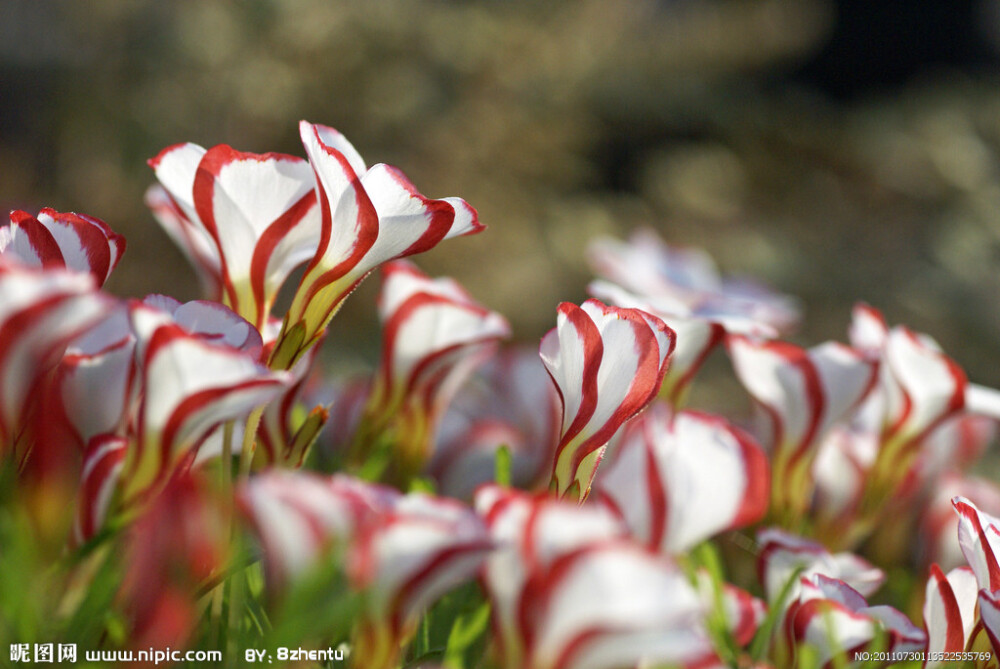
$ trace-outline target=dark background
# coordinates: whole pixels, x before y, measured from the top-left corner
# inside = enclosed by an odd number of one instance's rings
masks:
[[[466,197],[490,228],[481,236],[448,242],[417,261],[427,270],[457,277],[480,299],[512,319],[518,339],[533,342],[554,323],[557,302],[583,299],[588,274],[582,254],[590,238],[654,225],[670,242],[706,247],[727,272],[750,273],[803,300],[807,314],[799,343],[843,337],[852,303],[863,299],[883,309],[890,319],[933,334],[978,382],[1000,385],[1000,100],[997,40],[1000,13],[995,0],[752,0],[392,2],[337,3],[324,0],[213,2],[3,0],[0,11],[0,206],[73,210],[98,216],[128,237],[129,248],[108,289],[122,296],[164,291],[185,300],[197,297],[195,277],[143,207],[141,195],[154,178],[144,162],[166,145],[184,141],[304,155],[296,135],[299,118],[336,126],[348,136],[368,162],[396,163],[428,195]],[[369,281],[334,323],[330,357],[339,361],[372,355],[375,281]]]

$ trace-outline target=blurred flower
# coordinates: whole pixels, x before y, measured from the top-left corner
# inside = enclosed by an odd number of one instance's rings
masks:
[[[627,539],[626,528],[605,508],[589,505],[579,506],[544,495],[533,495],[487,485],[477,492],[476,505],[498,546],[484,566],[483,581],[491,600],[502,667],[509,669],[537,669],[555,667],[610,668],[644,663],[689,666],[708,664],[715,656],[704,627],[705,606],[681,570],[666,558],[658,557]]]
[[[430,454],[439,421],[456,391],[474,369],[493,351],[497,341],[509,335],[509,326],[504,318],[479,304],[457,283],[447,278],[431,279],[406,261],[396,261],[385,266],[378,306],[383,328],[381,358],[352,447],[351,459],[358,464],[369,456],[382,440],[388,440],[393,456],[391,476],[403,481],[421,470]]]
[[[808,350],[783,342],[755,340],[734,335],[728,341],[729,352],[738,378],[767,416],[767,437],[762,441],[770,447],[772,468],[772,513],[784,523],[791,525],[802,522],[811,504],[814,491],[812,469],[822,438],[830,427],[840,420],[866,396],[876,380],[876,365],[849,347],[832,341]]]
[[[399,495],[398,491],[341,475],[326,477],[311,473],[271,470],[242,484],[237,493],[237,501],[242,512],[249,521],[259,541],[267,577],[267,587],[273,593],[277,593],[325,560],[332,558],[335,549],[345,550],[361,525],[372,515],[386,511]]]
[[[665,405],[655,405],[624,427],[612,461],[596,477],[596,490],[600,501],[621,517],[636,539],[656,550],[674,554],[684,552],[717,533],[755,523],[766,513],[769,497],[769,472],[766,456],[749,436],[731,426],[723,419],[695,412],[681,412],[673,416]]]
[[[352,588],[365,593],[363,617],[356,625],[352,656],[355,661],[374,669],[396,666],[400,647],[412,636],[423,612],[450,588],[473,578],[493,545],[480,519],[468,508],[453,500],[418,494],[403,495],[393,490],[340,475],[329,478],[302,472],[273,471],[254,478],[239,489],[238,500],[261,542],[269,587],[275,593],[320,564],[335,557],[343,557]]]
[[[957,653],[965,650],[978,617],[976,613],[978,587],[972,570],[967,567],[958,567],[945,574],[937,564],[932,564],[931,573],[926,586],[923,619],[928,638],[927,651],[929,658],[937,657],[942,659],[929,659],[924,666],[928,668],[945,665],[945,653]]]
[[[26,429],[31,414],[43,410],[37,399],[42,396],[47,373],[57,363],[71,339],[109,313],[113,306],[113,301],[97,291],[92,277],[59,268],[31,269],[6,256],[0,259],[0,454],[14,453],[16,458],[23,459],[31,449],[33,437]]]
[[[901,654],[925,649],[926,633],[911,622],[904,614],[889,606],[870,606],[861,594],[841,580],[818,574],[799,578],[799,590],[797,598],[789,603],[784,615],[783,630],[776,635],[774,653],[779,666],[796,666],[796,657],[802,645],[810,645],[818,652],[818,665],[853,661],[855,653],[868,649]],[[884,638],[884,647],[880,643],[880,637]]]
[[[935,563],[943,570],[951,570],[967,563],[961,547],[957,541],[960,519],[953,504],[954,498],[976,499],[977,508],[991,514],[1000,514],[1000,490],[995,483],[986,479],[951,473],[941,477],[937,480],[921,512],[919,549],[924,565]]]
[[[438,483],[438,491],[452,497],[470,500],[477,486],[494,480],[498,448],[506,445],[511,457],[511,486],[528,490],[546,482],[559,430],[559,399],[535,351],[526,349],[506,349],[487,362],[463,388],[444,416],[428,471]]]
[[[10,212],[10,226],[0,228],[0,255],[14,257],[26,265],[36,267],[63,267],[70,270],[90,273],[99,286],[103,285],[120,260],[126,246],[125,238],[112,231],[108,225],[97,218],[73,213],[60,213],[45,207],[36,218],[23,211]]]
[[[803,578],[818,574],[842,581],[864,596],[872,595],[885,581],[885,573],[862,558],[847,552],[832,554],[820,543],[774,528],[768,528],[758,532],[757,539],[760,549],[758,568],[760,581],[770,606],[782,606],[798,596],[798,579],[792,581],[790,590],[785,600],[779,601],[780,593],[798,571]]]
[[[620,427],[649,404],[657,394],[669,363],[675,340],[674,333],[659,319],[640,310],[609,307],[592,298],[579,306],[569,303],[559,304],[557,326],[542,338],[539,353],[559,393],[562,406],[562,426],[552,474],[552,487],[557,495],[583,501],[589,494],[592,481],[608,442]]]
[[[134,648],[184,648],[192,639],[201,614],[196,593],[212,578],[218,576],[228,562],[230,551],[230,520],[223,504],[208,491],[204,481],[191,471],[171,478],[127,532],[124,564],[126,569],[119,597],[127,612],[132,626],[129,641]]]
[[[94,437],[88,444],[84,452],[76,519],[73,530],[73,542],[81,544],[95,536],[102,527],[108,514],[112,496],[117,486],[127,453],[128,440],[123,437],[108,435]]]
[[[219,343],[212,343],[203,336],[187,331],[160,310],[137,303],[130,312],[132,327],[140,343],[137,349],[141,395],[137,420],[135,449],[130,451],[123,478],[127,500],[165,478],[177,463],[194,455],[199,444],[212,430],[228,420],[237,419],[272,400],[288,386],[291,377],[285,372],[272,372],[261,364],[252,353]]]
[[[292,270],[310,259],[320,239],[319,213],[309,164],[300,158],[272,153],[264,154],[242,153],[222,144],[207,150],[188,142],[169,147],[149,161],[165,192],[153,191],[146,198],[157,218],[197,268],[204,284],[211,286],[217,281],[222,294],[216,296],[259,329],[263,328],[280,287]]]
[[[454,500],[418,494],[397,497],[386,512],[373,516],[359,531],[348,560],[348,572],[354,587],[366,590],[365,614],[356,631],[352,654],[361,665],[374,669],[389,669],[398,666],[400,647],[412,638],[425,611],[449,590],[474,578],[493,546],[485,527],[472,510]]]
[[[642,229],[633,233],[628,242],[607,238],[596,239],[588,248],[588,258],[592,267],[599,275],[620,285],[640,298],[652,300],[654,306],[659,298],[668,298],[678,305],[669,310],[677,316],[697,316],[720,323],[727,331],[766,337],[773,337],[791,330],[799,321],[799,311],[795,300],[745,279],[723,278],[709,255],[699,249],[683,249],[669,246],[651,229]]]
[[[315,176],[321,223],[319,246],[300,283],[275,348],[273,365],[288,368],[307,349],[313,345],[347,296],[371,271],[384,262],[429,250],[445,239],[477,232],[483,229],[474,210],[459,198],[429,199],[420,194],[398,169],[382,164],[367,168],[357,151],[341,134],[332,128],[301,121],[300,133]]]

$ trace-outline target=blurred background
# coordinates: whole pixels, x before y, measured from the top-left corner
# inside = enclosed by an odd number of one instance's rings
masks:
[[[583,299],[588,277],[583,248],[597,234],[625,235],[638,226],[654,226],[669,242],[705,247],[727,273],[750,274],[802,299],[806,314],[799,343],[844,337],[851,304],[862,299],[884,310],[889,320],[931,333],[979,382],[1000,386],[1000,3],[994,0],[744,0],[328,1],[3,0],[0,14],[0,206],[35,211],[44,206],[96,215],[127,236],[129,248],[108,289],[126,297],[161,291],[185,300],[198,297],[194,275],[142,205],[142,194],[154,178],[145,161],[167,145],[183,141],[303,155],[296,128],[301,118],[342,130],[368,161],[396,164],[430,197],[461,196],[478,209],[487,232],[444,244],[417,262],[431,273],[455,275],[479,299],[510,317],[518,339],[531,343],[554,324],[557,302]],[[376,342],[374,304],[377,281],[369,280],[337,318],[329,349],[337,359],[370,356]]]

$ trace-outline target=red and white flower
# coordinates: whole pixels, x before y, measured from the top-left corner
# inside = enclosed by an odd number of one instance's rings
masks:
[[[771,337],[791,330],[799,320],[799,310],[795,300],[746,279],[723,278],[709,255],[699,249],[670,247],[652,230],[644,229],[634,232],[627,242],[611,238],[601,238],[592,243],[588,249],[589,263],[599,275],[616,283],[637,296],[654,299],[668,298],[685,305],[688,311],[722,323],[727,331],[746,333],[754,336]]]
[[[927,648],[928,660],[924,666],[928,668],[944,666],[947,654],[965,651],[977,621],[976,609],[979,590],[974,573],[967,567],[958,567],[945,574],[937,564],[933,564],[926,587],[923,614],[924,626],[927,632]]]
[[[812,469],[821,440],[828,429],[862,401],[875,383],[877,366],[856,351],[842,344],[830,342],[808,350],[783,342],[755,340],[734,335],[727,343],[737,377],[765,414],[767,437],[761,440],[771,449],[773,479],[772,498],[775,514],[790,523],[803,518],[811,503],[814,490]]]
[[[474,210],[460,198],[429,199],[420,194],[399,169],[382,164],[368,168],[352,145],[336,129],[301,121],[300,134],[314,174],[321,219],[319,246],[302,279],[275,350],[275,365],[288,367],[315,342],[347,296],[371,271],[384,262],[426,251],[445,239],[477,232],[483,229]]]
[[[541,495],[531,495],[495,486],[485,486],[476,494],[476,504],[498,546],[483,568],[483,581],[493,606],[494,631],[499,643],[501,665],[507,669],[541,669],[577,667],[609,668],[644,663],[710,667],[714,654],[704,628],[705,605],[680,569],[666,558],[660,558],[627,538],[627,530],[613,514],[598,506],[580,506]]]
[[[552,486],[557,495],[583,500],[588,496],[593,478],[608,442],[621,426],[648,405],[658,392],[669,363],[675,340],[675,334],[658,318],[640,310],[610,307],[592,299],[579,306],[566,302],[559,305],[557,326],[542,338],[539,353],[559,393],[562,405],[562,426],[552,474]]]
[[[96,437],[90,441],[84,453],[76,518],[73,530],[73,538],[76,543],[81,544],[91,538],[102,528],[110,508],[111,498],[117,487],[126,456],[128,443],[127,438],[110,435]]]
[[[113,301],[97,291],[95,283],[90,277],[60,268],[44,269],[28,268],[16,261],[3,258],[0,262],[0,454],[14,450],[21,458],[31,448],[32,436],[24,432],[30,413],[41,410],[37,398],[42,396],[42,385],[49,370],[58,362],[70,340],[108,314],[113,307]]]
[[[267,586],[273,592],[278,592],[330,557],[335,547],[346,548],[360,527],[370,516],[388,510],[400,495],[395,490],[367,483],[342,475],[324,477],[313,473],[272,470],[244,483],[237,492],[237,502],[259,540],[267,576]]]
[[[188,142],[169,147],[149,161],[166,193],[153,192],[147,196],[155,215],[194,263],[206,284],[211,285],[217,275],[223,301],[259,329],[263,328],[280,287],[291,271],[311,258],[321,235],[314,185],[309,164],[300,158],[275,153],[257,154],[240,152],[222,144],[207,150]]]
[[[952,501],[958,498],[976,500],[976,508],[994,517],[1000,513],[1000,488],[993,482],[986,479],[958,474],[953,472],[938,478],[920,514],[920,551],[923,564],[937,563],[942,570],[951,570],[967,563],[962,547],[956,538],[959,534],[960,517]]]
[[[780,594],[798,570],[800,577],[808,577],[818,574],[841,581],[865,596],[873,594],[885,580],[884,572],[858,556],[845,552],[832,554],[820,543],[774,528],[768,528],[758,532],[757,539],[760,549],[758,567],[760,580],[769,603],[773,606],[782,604],[779,600]],[[798,597],[798,580],[792,582],[785,603]]]
[[[348,574],[355,588],[364,589],[367,594],[364,617],[356,631],[353,653],[359,663],[374,669],[397,667],[400,646],[412,637],[424,612],[447,591],[474,578],[493,546],[485,526],[472,510],[454,500],[419,494],[398,497],[386,512],[373,516],[359,531],[348,559]]]
[[[46,207],[35,217],[23,211],[11,211],[9,227],[0,227],[0,255],[15,258],[27,266],[51,268],[58,267],[91,274],[99,286],[103,285],[120,260],[126,245],[124,237],[112,231],[106,223],[94,217],[73,213],[60,213]]]
[[[470,500],[476,488],[495,479],[497,450],[505,445],[511,454],[511,486],[528,489],[545,483],[559,431],[559,399],[535,351],[509,348],[487,362],[462,389],[443,418],[428,471],[438,483],[438,492],[453,497]]]
[[[596,488],[600,500],[621,517],[636,538],[653,549],[675,554],[684,552],[717,533],[755,523],[765,515],[769,499],[769,472],[766,456],[749,436],[719,418],[696,412],[682,412],[673,416],[665,405],[656,405],[626,426],[611,464],[598,474]]]
[[[125,572],[118,598],[131,624],[129,643],[134,648],[184,648],[191,641],[203,612],[196,593],[226,568],[231,557],[229,504],[215,496],[197,472],[187,471],[171,477],[163,489],[142,510],[138,518],[126,529],[123,563]]]
[[[163,478],[175,465],[186,457],[194,455],[201,441],[214,429],[226,421],[241,417],[272,400],[284,390],[291,380],[287,372],[273,372],[264,366],[251,353],[219,343],[212,343],[203,336],[190,333],[161,311],[148,306],[138,305],[130,311],[132,326],[138,340],[141,397],[136,430],[136,448],[130,453],[123,479],[126,483],[126,497],[131,497]]]
[[[493,350],[499,340],[510,335],[509,325],[503,317],[479,304],[456,282],[448,278],[431,279],[407,262],[397,261],[386,266],[379,301],[379,312],[383,325],[382,354],[356,439],[354,457],[365,456],[378,436],[390,429],[395,445],[394,469],[405,475],[419,472],[430,453],[438,422],[458,387]]]
[[[886,643],[885,652],[902,654],[922,650],[926,647],[927,639],[925,632],[910,621],[904,614],[889,606],[869,606],[863,595],[843,581],[820,574],[800,577],[798,597],[789,604],[784,616],[783,633],[776,636],[775,656],[780,666],[795,666],[795,659],[802,645],[810,645],[817,653],[819,666],[830,666],[838,658],[845,663],[851,661],[856,653],[872,647],[879,637],[885,637]]]

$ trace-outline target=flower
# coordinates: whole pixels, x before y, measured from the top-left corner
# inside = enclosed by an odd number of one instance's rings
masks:
[[[288,368],[307,349],[314,344],[347,296],[371,271],[384,262],[429,250],[445,239],[480,232],[483,228],[474,209],[459,198],[428,199],[421,194],[398,169],[382,164],[367,169],[358,151],[334,128],[301,121],[300,134],[314,174],[321,221],[319,245],[299,285],[275,349],[271,364]]]
[[[228,506],[215,496],[197,473],[188,471],[173,477],[142,511],[137,520],[126,530],[124,564],[126,568],[118,597],[131,623],[130,643],[135,648],[184,648],[194,636],[201,613],[196,591],[222,572],[229,560],[231,551]]]
[[[762,441],[771,448],[773,474],[772,497],[773,513],[787,524],[801,522],[810,506],[814,490],[812,469],[822,437],[833,424],[840,420],[866,396],[876,381],[876,365],[851,348],[833,341],[807,350],[784,342],[756,340],[741,336],[731,336],[727,343],[736,375],[766,416],[768,435]]]
[[[36,218],[23,211],[10,212],[10,225],[0,229],[0,255],[14,257],[27,266],[42,267],[62,267],[74,271],[90,273],[99,286],[104,284],[120,260],[126,246],[125,238],[113,231],[101,219],[74,213],[61,213],[44,207]]]
[[[354,587],[366,591],[364,618],[355,633],[354,654],[360,664],[375,669],[397,667],[400,646],[413,636],[424,612],[449,590],[474,578],[493,546],[485,527],[472,510],[454,500],[412,493],[397,498],[385,512],[373,516],[360,528],[347,562],[349,576]]]
[[[654,549],[674,554],[684,552],[717,533],[751,524],[760,520],[766,512],[769,498],[769,472],[766,456],[750,437],[720,418],[696,412],[682,412],[673,416],[665,405],[655,405],[624,428],[621,440],[610,465],[600,471],[595,484],[599,500],[620,516],[636,538]]]
[[[58,362],[70,340],[105,316],[113,308],[113,300],[98,292],[92,277],[59,268],[29,268],[17,261],[4,257],[0,262],[0,454],[15,453],[15,457],[24,458],[33,444],[33,436],[25,431],[31,412],[42,410],[34,399],[41,396],[47,373]]]
[[[800,588],[797,599],[791,602],[785,612],[783,633],[777,635],[775,653],[779,666],[794,666],[803,645],[811,645],[818,654],[817,662],[822,667],[839,659],[846,664],[856,653],[874,647],[880,636],[886,639],[885,652],[902,654],[922,650],[926,647],[927,639],[925,632],[916,626],[903,614],[889,606],[870,606],[859,592],[842,581],[819,574],[799,578]]]
[[[666,299],[677,305],[669,310],[677,316],[686,315],[677,308],[681,305],[686,313],[707,315],[722,322],[728,332],[742,332],[756,336],[773,337],[792,329],[799,319],[799,310],[795,300],[746,279],[722,278],[712,258],[699,249],[669,247],[651,228],[635,231],[627,242],[611,238],[601,238],[591,243],[588,249],[588,258],[596,273],[640,297],[654,301]]]
[[[559,304],[557,326],[542,338],[539,354],[560,396],[562,407],[562,425],[553,468],[552,485],[557,495],[583,500],[588,496],[593,478],[607,443],[621,426],[648,405],[657,394],[669,363],[675,340],[674,333],[659,319],[640,310],[611,307],[591,298],[580,306],[569,303]]]
[[[511,457],[511,486],[529,490],[542,482],[548,474],[560,426],[559,399],[535,351],[517,348],[504,350],[486,363],[462,389],[443,417],[433,455],[426,471],[437,481],[439,493],[462,499],[471,499],[474,491],[482,484],[494,481],[497,453],[501,446],[506,446]]]
[[[468,376],[494,349],[496,342],[511,332],[504,317],[478,304],[464,289],[451,279],[431,279],[407,261],[397,261],[384,266],[382,289],[379,296],[379,314],[383,324],[383,336],[380,361],[355,439],[352,458],[357,462],[368,456],[381,439],[390,439],[394,456],[392,475],[403,481],[421,470],[430,453],[439,420],[457,389]]]
[[[928,638],[927,653],[930,658],[925,667],[943,666],[945,654],[965,651],[977,620],[976,609],[978,593],[975,575],[968,567],[958,567],[945,574],[937,564],[932,564],[931,573],[926,586],[923,619]]]
[[[147,305],[135,304],[130,312],[131,323],[139,343],[137,347],[141,395],[137,421],[135,449],[130,451],[123,480],[126,485],[126,500],[165,478],[176,464],[195,454],[200,443],[212,430],[228,420],[236,419],[271,401],[287,387],[292,378],[285,372],[273,372],[261,364],[252,353],[229,346],[223,343],[212,343],[203,336],[187,331],[167,314]]]
[[[424,611],[449,589],[473,578],[493,545],[482,522],[472,510],[455,501],[416,493],[407,495],[341,475],[325,478],[314,474],[275,470],[256,477],[238,491],[239,504],[261,541],[269,588],[279,590],[338,553],[343,556],[352,589],[365,592],[362,616],[356,626],[352,654],[356,661],[374,669],[396,666],[400,646],[411,638]]]
[[[240,485],[236,497],[240,510],[259,539],[269,591],[278,593],[331,556],[336,548],[346,549],[360,527],[371,515],[386,511],[400,494],[393,489],[362,482],[344,475],[325,477],[314,473],[283,470],[270,470]]]
[[[544,495],[534,495],[489,485],[476,492],[476,505],[498,547],[483,566],[482,579],[491,602],[501,664],[506,669],[540,669],[579,667],[605,669],[642,663],[688,666],[708,666],[715,656],[704,627],[705,606],[683,572],[667,558],[658,556],[628,538],[626,528],[607,509],[592,505],[581,506]]]
[[[108,513],[112,496],[118,484],[127,451],[128,439],[111,435],[101,435],[92,439],[84,452],[76,519],[73,530],[73,538],[76,543],[81,544],[95,536],[103,525]]]
[[[259,329],[263,328],[280,287],[291,271],[311,258],[320,238],[319,214],[309,164],[300,158],[275,153],[259,154],[240,152],[226,145],[219,145],[206,150],[194,143],[169,146],[149,162],[164,190],[152,192],[146,197],[158,219],[197,267],[204,284],[221,288],[219,297],[231,308]]]

